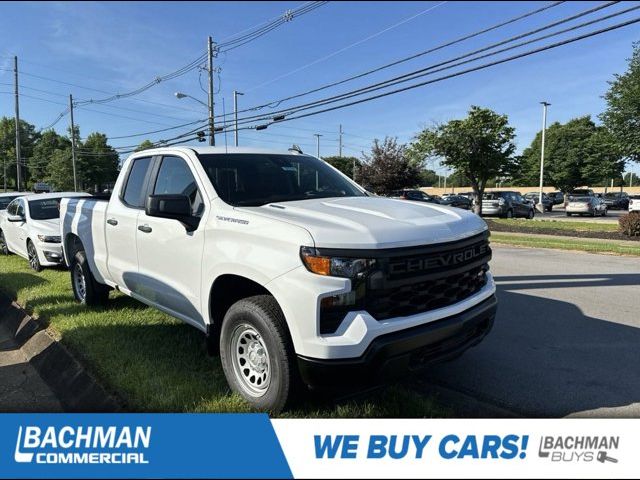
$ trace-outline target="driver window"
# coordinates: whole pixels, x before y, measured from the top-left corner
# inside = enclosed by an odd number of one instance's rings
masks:
[[[204,209],[204,204],[195,179],[190,169],[185,160],[179,157],[169,156],[164,156],[157,177],[154,189],[153,194],[172,194],[187,195],[190,199],[192,210],[192,215],[198,217],[202,216]]]
[[[10,215],[16,215],[17,205],[18,205],[18,201],[13,201],[7,208],[7,213]]]

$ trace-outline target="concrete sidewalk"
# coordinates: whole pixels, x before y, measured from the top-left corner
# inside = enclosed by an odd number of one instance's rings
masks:
[[[0,412],[59,412],[63,411],[62,407],[56,397],[39,375],[33,366],[29,363],[25,354],[18,346],[10,332],[0,323]]]

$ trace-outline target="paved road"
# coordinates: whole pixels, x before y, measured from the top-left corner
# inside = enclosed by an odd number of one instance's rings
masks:
[[[491,268],[498,284],[499,311],[493,331],[480,345],[470,350],[454,362],[437,366],[426,376],[426,380],[464,393],[525,416],[539,417],[588,416],[640,417],[640,259],[636,258],[565,252],[540,249],[521,249],[495,246]]]
[[[62,412],[62,407],[56,398],[31,364],[28,363],[24,354],[17,346],[10,335],[0,323],[0,412]]]

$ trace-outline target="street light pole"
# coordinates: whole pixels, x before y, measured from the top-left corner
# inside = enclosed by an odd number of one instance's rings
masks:
[[[316,136],[317,144],[317,158],[320,158],[320,137],[324,135],[318,134],[314,134],[315,138]]]
[[[214,100],[213,77],[213,44],[212,37],[208,36],[207,46],[208,50],[208,102],[209,124],[209,146],[215,146],[214,109]]]
[[[76,169],[76,151],[75,130],[74,117],[73,106],[74,108],[72,93],[69,96],[70,121],[71,127],[71,141],[73,174],[74,188],[75,193],[78,191]]]
[[[550,103],[544,101],[539,103],[543,104],[543,121],[541,143],[541,154],[540,175],[539,196],[538,207],[541,213],[544,213],[543,198],[544,167],[545,145],[545,139],[547,116],[547,107],[551,105]]]
[[[233,91],[234,103],[234,128],[235,146],[237,147],[239,146],[238,131],[238,115],[237,96],[241,95],[245,95],[244,94],[235,90]]]
[[[343,143],[342,145],[343,139],[343,133],[342,124],[340,124],[339,127],[339,156],[342,157],[342,151]]]
[[[17,191],[21,191],[21,148],[20,135],[19,102],[18,75],[18,57],[14,55],[14,71],[15,93],[15,142],[17,175],[16,178],[16,183]]]

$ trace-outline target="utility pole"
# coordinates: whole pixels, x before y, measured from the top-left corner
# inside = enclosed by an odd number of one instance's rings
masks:
[[[540,174],[539,197],[539,201],[538,206],[540,213],[544,213],[543,198],[544,165],[545,145],[546,122],[547,120],[547,107],[551,105],[550,103],[544,101],[540,102],[543,106],[543,122],[541,144],[541,159]]]
[[[213,66],[213,44],[212,37],[208,36],[207,46],[208,52],[208,74],[209,78],[208,85],[208,103],[209,125],[209,145],[215,146],[214,111]]]
[[[315,138],[316,136],[317,144],[317,157],[320,158],[320,137],[324,135],[318,134],[314,134]]]
[[[238,113],[237,96],[241,95],[245,95],[244,94],[235,90],[233,91],[234,103],[234,126],[235,146],[237,147],[239,146],[238,133]]]
[[[632,188],[633,176],[634,174],[632,170],[630,173],[630,180],[629,187]],[[6,192],[6,187],[5,190]]]
[[[14,71],[15,93],[15,139],[16,161],[17,174],[16,183],[17,191],[21,191],[21,148],[20,135],[19,102],[18,75],[18,57],[14,55]]]
[[[74,191],[77,192],[78,190],[76,170],[76,148],[74,116],[74,111],[73,98],[71,93],[69,97],[70,122],[71,128],[71,133],[72,161],[73,171]]]
[[[340,124],[339,127],[339,156],[342,157],[342,147],[343,133],[342,124]]]

